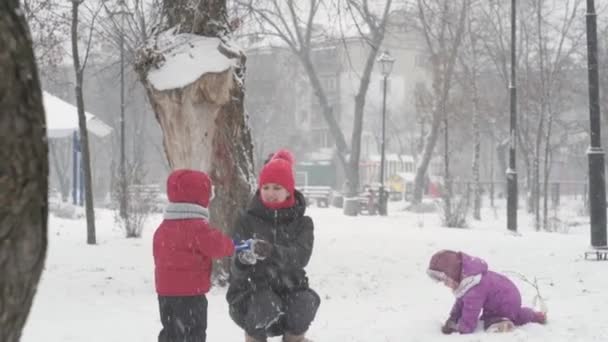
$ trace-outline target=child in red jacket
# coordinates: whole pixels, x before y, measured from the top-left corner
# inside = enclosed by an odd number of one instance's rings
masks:
[[[234,245],[231,239],[218,230],[211,228],[208,222],[208,207],[212,194],[212,184],[208,175],[199,171],[183,169],[171,172],[167,182],[167,194],[169,202],[164,214],[164,219],[154,234],[153,247],[155,266],[155,283],[158,296],[161,320],[163,327],[158,337],[158,342],[205,342],[207,322],[207,300],[205,296],[210,287],[210,278],[212,266],[212,258],[220,258],[232,255],[234,251]]]

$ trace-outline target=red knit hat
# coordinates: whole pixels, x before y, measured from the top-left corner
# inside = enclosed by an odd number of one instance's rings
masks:
[[[259,185],[260,189],[264,185],[270,183],[278,184],[285,188],[293,198],[295,187],[295,183],[293,170],[294,158],[293,154],[289,150],[283,149],[276,152],[272,157],[265,165],[262,169],[259,176]]]
[[[179,169],[172,171],[167,180],[167,196],[169,201],[175,203],[180,202],[197,204],[204,207],[208,207],[212,192],[212,183],[210,177],[205,173],[200,171],[187,169]]]
[[[444,276],[460,284],[462,269],[462,257],[461,253],[449,250],[443,250],[434,254],[430,260],[428,272],[430,276],[439,280],[443,276]]]

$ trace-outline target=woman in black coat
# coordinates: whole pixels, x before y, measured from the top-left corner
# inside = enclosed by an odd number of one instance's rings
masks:
[[[304,336],[315,316],[321,300],[316,292],[309,288],[305,268],[311,256],[314,242],[314,226],[311,218],[304,215],[306,206],[303,195],[295,190],[292,169],[293,159],[288,151],[278,151],[262,170],[259,182],[260,188],[252,199],[246,212],[240,214],[234,233],[234,238],[239,241],[251,240],[251,248],[236,254],[232,260],[227,298],[232,319],[246,331],[246,342],[264,342],[267,337],[283,335],[283,340],[287,342],[301,342],[308,341]]]

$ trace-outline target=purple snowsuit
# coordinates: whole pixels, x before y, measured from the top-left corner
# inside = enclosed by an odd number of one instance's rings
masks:
[[[450,313],[450,320],[457,323],[458,331],[462,333],[472,333],[476,328],[478,319],[483,320],[486,329],[493,324],[506,319],[510,320],[516,325],[521,325],[531,322],[536,322],[537,318],[534,310],[521,306],[521,294],[513,282],[503,275],[489,270],[485,260],[462,253],[462,273],[459,287],[453,291],[457,299]],[[483,309],[483,315],[479,316]]]

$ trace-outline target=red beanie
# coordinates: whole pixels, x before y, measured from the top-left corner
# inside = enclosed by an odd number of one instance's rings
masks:
[[[204,207],[208,207],[212,191],[212,183],[210,177],[205,173],[200,171],[188,169],[179,169],[171,172],[167,180],[167,196],[170,202],[179,203],[177,202],[197,204]]]
[[[265,165],[262,169],[259,176],[259,185],[260,189],[264,185],[270,183],[278,184],[285,188],[289,192],[291,197],[293,197],[295,188],[295,183],[293,170],[294,158],[293,154],[289,151],[284,149],[276,152],[272,157]]]
[[[441,273],[455,282],[460,283],[462,270],[462,255],[461,253],[449,250],[443,250],[434,254],[431,259],[429,265],[429,270],[435,272]]]

